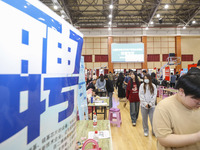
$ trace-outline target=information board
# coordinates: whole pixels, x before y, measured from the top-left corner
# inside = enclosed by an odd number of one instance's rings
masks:
[[[120,43],[113,43],[111,46],[111,61],[114,62],[144,62],[144,43],[122,43],[124,44]]]

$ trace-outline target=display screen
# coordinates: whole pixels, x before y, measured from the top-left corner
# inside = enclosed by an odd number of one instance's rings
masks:
[[[144,43],[122,43],[124,44],[120,43],[113,43],[111,46],[111,61],[114,62],[144,62]]]

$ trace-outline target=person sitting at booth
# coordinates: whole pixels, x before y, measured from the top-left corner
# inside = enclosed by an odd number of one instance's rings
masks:
[[[96,89],[95,85],[96,83],[96,79],[93,80],[93,81],[89,83],[86,90],[90,89],[90,87],[93,91],[94,90]]]
[[[97,89],[105,91],[106,89],[106,82],[104,78],[103,74],[100,74],[100,78],[98,80],[97,78],[96,87]]]
[[[158,104],[155,110],[153,118],[153,129],[158,141],[157,149],[160,150],[199,150],[200,148],[200,91],[200,70],[197,72],[191,72],[187,73],[180,77],[176,85],[176,89],[178,89],[178,93],[163,100]]]

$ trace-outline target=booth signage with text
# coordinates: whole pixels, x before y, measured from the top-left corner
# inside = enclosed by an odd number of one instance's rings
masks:
[[[81,56],[80,68],[79,81],[78,99],[78,105],[79,119],[81,120],[85,120],[84,117],[84,113],[86,117],[86,120],[88,120],[88,111],[87,100],[86,89],[85,74],[84,59],[84,58],[85,57]]]
[[[1,21],[0,28],[0,111],[0,150],[42,150],[46,149],[50,150],[57,149],[61,150],[66,149],[74,149],[76,142],[75,138],[76,111],[78,87],[80,62],[83,40],[83,35],[76,29],[39,1],[33,0],[0,0],[0,17]]]
[[[165,80],[170,81],[171,80],[170,77],[170,67],[165,67]]]

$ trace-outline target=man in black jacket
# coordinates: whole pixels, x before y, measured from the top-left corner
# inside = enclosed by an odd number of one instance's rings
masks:
[[[109,80],[107,75],[104,75],[104,79],[106,80],[106,88],[109,98],[109,108],[112,108],[112,100],[113,90],[114,92],[113,84],[111,80]]]

